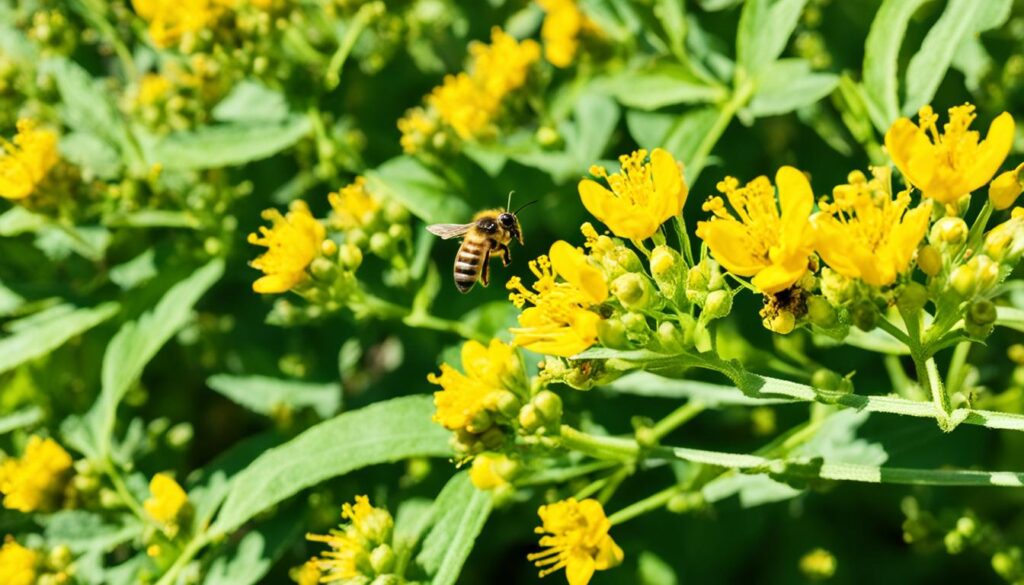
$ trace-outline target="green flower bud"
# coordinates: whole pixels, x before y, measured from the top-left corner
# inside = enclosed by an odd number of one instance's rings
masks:
[[[977,522],[969,516],[964,516],[958,519],[956,526],[957,531],[969,539],[976,534],[977,528]]]
[[[519,398],[513,393],[507,390],[498,391],[490,393],[487,398],[487,408],[497,412],[506,417],[512,419],[516,417],[521,406]]]
[[[952,246],[962,244],[966,239],[969,229],[965,221],[959,217],[944,217],[935,222],[929,235],[929,242],[935,245],[942,246]]]
[[[965,549],[963,536],[959,532],[953,531],[946,534],[944,538],[944,544],[948,553],[954,555],[961,553]]]
[[[402,585],[404,582],[400,576],[392,574],[384,574],[376,577],[369,585]]]
[[[792,332],[796,324],[796,317],[790,310],[780,309],[772,313],[762,315],[762,323],[765,328],[776,333],[785,334]]]
[[[703,495],[699,492],[686,493],[678,494],[672,497],[665,507],[672,513],[685,513],[694,510],[700,509],[704,507],[705,503]]]
[[[676,353],[681,351],[685,346],[685,339],[683,333],[675,323],[667,321],[659,324],[657,331],[657,335],[659,343],[663,350],[669,353]]]
[[[933,277],[940,273],[943,267],[943,259],[941,254],[936,246],[928,244],[924,246],[918,251],[917,258],[918,267],[927,275]]]
[[[363,230],[359,228],[354,228],[345,232],[345,240],[346,242],[361,248],[366,247],[369,242],[369,235]]]
[[[725,317],[731,311],[732,305],[732,294],[725,290],[714,290],[707,295],[702,315],[705,315],[708,320]]]
[[[629,248],[623,245],[617,245],[611,249],[606,257],[606,261],[611,261],[615,267],[617,267],[622,271],[634,273],[639,273],[643,271],[643,265],[636,253]]]
[[[486,431],[492,427],[494,423],[493,417],[489,411],[485,409],[481,409],[475,413],[469,423],[467,424],[466,429],[470,432],[478,434]]]
[[[997,316],[996,306],[990,301],[983,299],[974,302],[970,304],[966,312],[964,324],[966,332],[970,335],[977,338],[983,338],[988,336],[994,327]]]
[[[629,345],[626,328],[621,319],[612,318],[601,320],[598,324],[598,336],[599,340],[603,346],[614,349],[627,349]]]
[[[1024,164],[1021,165],[1012,170],[1000,174],[990,183],[988,195],[993,207],[997,210],[1003,210],[1011,207],[1022,192],[1021,173],[1024,169]]]
[[[390,573],[394,568],[396,556],[391,547],[387,544],[381,544],[373,549],[370,553],[369,561],[375,573],[380,575]]]
[[[351,272],[357,270],[363,261],[363,255],[361,249],[355,245],[350,243],[346,243],[339,249],[339,259],[343,268]]]
[[[336,269],[335,263],[323,257],[316,257],[310,265],[310,271],[316,279],[323,281],[329,281],[333,279]]]
[[[686,281],[686,295],[687,299],[696,304],[703,305],[709,291],[710,277],[706,270],[706,264],[702,263],[690,268],[687,274]]]
[[[481,448],[478,452],[485,450],[490,450],[497,451],[505,444],[505,435],[503,431],[496,426],[492,426],[489,430],[481,435],[478,444]]]
[[[824,368],[819,368],[812,374],[811,383],[812,387],[820,389],[833,391],[838,390],[843,380],[839,374],[831,370]]]
[[[544,147],[548,147],[556,145],[560,140],[560,134],[553,128],[547,125],[539,127],[535,134],[535,138],[538,144]]]
[[[399,203],[392,201],[388,201],[384,208],[384,216],[388,223],[395,224],[403,223],[407,221],[409,217],[409,213],[407,209]]]
[[[640,313],[632,312],[624,314],[621,318],[623,323],[628,332],[634,334],[644,334],[650,331],[646,317]]]
[[[519,413],[518,419],[522,430],[529,434],[534,433],[543,427],[543,419],[537,407],[531,402],[523,406]]]
[[[855,298],[856,288],[852,280],[828,268],[824,268],[821,272],[820,285],[822,293],[829,302],[834,306],[844,306]]]
[[[832,328],[838,324],[838,316],[836,311],[830,302],[822,296],[810,296],[807,300],[807,317],[810,322],[820,327],[827,328]]]
[[[808,579],[814,581],[820,581],[829,579],[833,577],[837,568],[837,562],[835,556],[827,550],[819,548],[806,554],[800,559],[799,564],[800,571]]]
[[[610,291],[626,309],[637,310],[647,308],[651,300],[652,294],[652,288],[649,281],[642,275],[630,272],[624,274],[613,280],[610,286]]]
[[[1010,580],[1017,571],[1019,562],[1019,549],[1013,548],[1010,552],[1004,551],[1000,551],[994,554],[991,560],[991,564],[994,571],[1003,579]],[[1012,552],[1018,552],[1016,556]]]
[[[370,237],[369,244],[370,250],[376,255],[383,258],[389,257],[393,251],[394,241],[389,235],[383,232],[376,232]]]
[[[548,390],[542,390],[533,398],[531,402],[535,407],[549,429],[553,429],[560,425],[562,416],[562,399],[556,394]]]
[[[924,286],[916,282],[909,282],[900,289],[897,298],[897,303],[899,310],[905,314],[909,314],[918,312],[924,307],[928,300],[928,291]]]
[[[337,254],[339,249],[338,244],[334,241],[330,239],[325,239],[321,245],[321,254],[326,257],[332,257]]]
[[[651,255],[650,262],[650,268],[652,275],[656,278],[667,274],[680,264],[681,256],[673,249],[665,245],[661,245],[654,248]]]
[[[853,325],[866,332],[873,330],[877,327],[878,317],[878,311],[874,304],[868,300],[864,299],[857,302],[851,307],[850,314]]]

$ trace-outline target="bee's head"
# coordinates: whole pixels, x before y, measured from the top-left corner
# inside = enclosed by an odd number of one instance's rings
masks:
[[[521,245],[523,241],[522,234],[518,220],[515,214],[507,211],[500,214],[498,218],[498,222],[503,229],[508,231]]]

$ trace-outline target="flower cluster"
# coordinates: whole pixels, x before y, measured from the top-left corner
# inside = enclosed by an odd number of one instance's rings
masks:
[[[600,503],[593,499],[578,500],[571,498],[541,507],[538,511],[542,525],[535,531],[542,536],[539,545],[547,550],[531,554],[527,557],[542,569],[539,576],[543,577],[564,568],[569,585],[585,585],[589,583],[595,571],[608,569],[619,565],[623,559],[623,552],[609,534],[611,525]]]
[[[159,473],[154,475],[150,482],[149,487],[151,497],[143,503],[144,508],[150,517],[162,525],[166,534],[172,536],[176,534],[183,522],[189,511],[189,503],[187,494],[182,488],[171,476],[164,473]]]
[[[373,507],[366,496],[356,496],[354,504],[345,503],[343,507],[342,517],[347,523],[325,535],[307,534],[307,540],[326,544],[330,549],[311,559],[297,571],[297,580],[300,585],[311,585],[318,582],[368,583],[378,577],[391,574],[394,569],[396,560],[391,541],[394,522],[390,513],[385,509]]]
[[[544,45],[544,53],[546,60],[556,67],[563,68],[569,67],[576,60],[582,34],[588,32],[594,33],[598,30],[591,20],[580,10],[576,0],[538,0],[538,4],[544,9],[545,15],[541,30],[541,35]]]
[[[59,157],[57,150],[57,136],[53,131],[39,128],[35,120],[23,119],[17,123],[17,134],[11,142],[3,141],[3,152],[0,156],[0,197],[11,200],[20,200],[28,197],[38,190],[52,168],[57,164]]]
[[[54,440],[33,435],[29,440],[20,458],[6,458],[0,465],[0,490],[4,495],[3,503],[4,507],[22,512],[49,511],[59,507],[63,499],[64,491],[72,472],[72,457]]]
[[[442,85],[436,88],[425,98],[426,108],[413,108],[397,123],[402,135],[402,145],[405,152],[412,154],[444,144],[445,139],[436,132],[442,127],[449,128],[460,141],[485,139],[495,133],[495,125],[510,95],[527,83],[533,64],[540,58],[540,46],[533,40],[518,41],[498,27],[491,31],[491,44],[476,43],[470,46],[471,61],[467,72],[447,76]]]

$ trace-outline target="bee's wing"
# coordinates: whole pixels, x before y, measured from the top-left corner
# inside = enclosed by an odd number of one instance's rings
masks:
[[[474,224],[471,223],[467,224],[433,224],[426,227],[429,232],[442,238],[443,239],[450,239],[463,236],[470,230]]]

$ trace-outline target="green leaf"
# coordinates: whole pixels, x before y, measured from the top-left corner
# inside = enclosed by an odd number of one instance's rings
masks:
[[[60,305],[33,316],[32,327],[21,328],[15,333],[0,340],[0,373],[8,371],[23,363],[48,354],[62,345],[70,339],[79,335],[112,317],[119,311],[118,303],[110,302],[91,308],[83,308],[75,309],[69,305]]]
[[[260,414],[271,415],[284,406],[296,410],[306,407],[313,408],[322,419],[333,416],[341,406],[342,390],[339,383],[315,383],[258,376],[243,377],[221,374],[207,378],[207,385],[214,390],[240,405]]]
[[[0,436],[18,429],[34,425],[43,420],[44,416],[42,409],[37,406],[30,406],[0,417]]]
[[[928,0],[884,0],[873,21],[866,40],[863,68],[863,81],[866,91],[866,105],[876,128],[884,133],[899,116],[898,73],[898,57],[910,19],[917,9]]]
[[[748,78],[755,78],[781,55],[797,24],[806,0],[747,0],[741,14],[737,31],[737,63],[744,71]]]
[[[839,83],[839,77],[833,74],[813,72],[810,62],[803,59],[781,59],[771,64],[760,77],[756,92],[748,106],[749,113],[756,117],[761,117],[785,114],[817,102],[830,94]]]
[[[184,210],[180,211],[175,210],[145,209],[125,214],[110,215],[105,218],[105,224],[112,227],[148,228],[161,227],[191,229],[197,229],[200,225],[199,221],[193,212]]]
[[[606,148],[619,121],[620,110],[617,104],[608,96],[598,93],[586,93],[579,97],[574,108],[574,121],[571,131],[564,131],[567,151],[572,154],[579,166],[580,174],[600,159]]]
[[[289,115],[289,108],[285,97],[281,92],[274,90],[255,80],[243,80],[236,85],[227,96],[220,101],[212,110],[213,119],[220,122],[283,122]]]
[[[279,513],[271,520],[246,533],[242,539],[218,556],[212,563],[203,581],[203,585],[249,585],[260,581],[301,532],[304,516],[292,510]]]
[[[611,94],[624,106],[649,111],[672,105],[716,102],[728,96],[723,88],[709,85],[682,66],[663,64],[646,69],[635,71],[624,71],[595,82],[598,88]]]
[[[432,523],[434,518],[434,504],[431,500],[424,498],[416,498],[402,502],[395,515],[393,538],[395,552],[400,555],[414,549],[426,531]]]
[[[465,202],[452,194],[446,182],[415,159],[409,156],[400,156],[386,162],[366,174],[369,187],[376,192],[400,203],[412,213],[427,223],[455,223],[469,221],[472,211]]]
[[[224,124],[202,127],[194,130],[172,133],[157,141],[153,146],[148,158],[153,162],[160,162],[166,169],[194,170],[235,166],[267,158],[290,147],[310,133],[311,125],[307,117],[294,115],[278,123],[251,123],[245,122]]]
[[[128,261],[111,268],[109,274],[110,280],[123,290],[129,290],[137,287],[149,281],[159,273],[155,260],[156,254],[154,248],[149,248],[136,257]]]
[[[979,39],[980,33],[1001,27],[1008,19],[1012,11],[1013,0],[991,0],[980,4],[972,30],[974,34],[969,34],[962,38],[954,53],[952,65],[964,74],[967,88],[973,93],[978,91],[983,77],[990,71],[994,64],[993,60]]]
[[[632,111],[627,112],[627,126],[636,143],[641,147],[650,149],[661,147],[688,166],[692,160],[701,142],[718,119],[718,111],[713,107],[703,107],[689,110],[681,115]],[[687,172],[687,181],[692,182],[692,172]]]
[[[973,33],[977,15],[984,3],[976,0],[949,0],[945,10],[939,19],[926,36],[920,48],[910,61],[906,74],[906,97],[902,109],[903,115],[912,115],[922,106],[930,103],[952,62],[955,50],[962,40]]]
[[[1024,332],[1024,310],[1011,307],[1000,306],[996,308],[997,312],[996,325],[1009,328],[1020,332]]]
[[[103,360],[101,393],[86,416],[94,454],[104,458],[109,452],[117,408],[124,395],[140,378],[144,368],[166,342],[182,328],[191,319],[193,306],[223,274],[224,262],[220,259],[214,259],[186,279],[176,284],[167,292],[154,309],[144,314],[138,320],[125,323],[107,347]]]
[[[377,403],[362,409],[343,414],[312,427],[290,441],[265,453],[239,474],[211,530],[216,534],[228,534],[257,514],[305,488],[363,467],[413,457],[450,457],[449,433],[432,421],[433,403],[431,396],[410,396]]]
[[[108,180],[118,178],[122,170],[122,165],[118,151],[113,147],[93,134],[82,132],[71,132],[61,137],[59,143],[59,150],[63,158],[102,179]]]
[[[669,564],[653,553],[649,551],[642,551],[638,557],[637,562],[637,581],[638,585],[677,585],[678,581],[675,572]]]
[[[461,472],[452,477],[437,498],[434,512],[435,524],[425,538],[417,561],[431,577],[431,585],[452,585],[457,582],[462,567],[469,555],[491,511],[493,499],[489,492],[477,490],[470,481],[468,472]]]
[[[732,406],[763,406],[792,403],[792,398],[765,398],[748,396],[738,389],[734,387],[686,379],[672,379],[647,372],[639,371],[630,373],[602,387],[610,392],[656,398],[687,399],[700,402],[710,408],[716,408]]]
[[[682,60],[687,58],[685,46],[686,36],[686,16],[684,0],[657,0],[654,7],[655,14],[665,31],[673,55]]]
[[[118,545],[142,536],[144,525],[133,515],[122,515],[117,523],[110,523],[98,514],[82,510],[61,510],[54,514],[39,520],[45,528],[44,537],[50,546],[64,545],[69,547],[73,553],[78,554],[93,550],[108,552]]]

